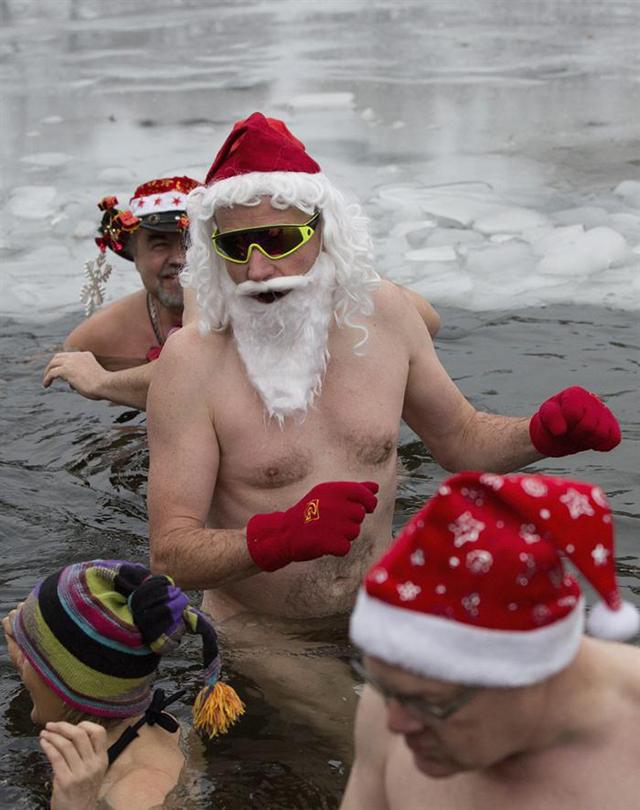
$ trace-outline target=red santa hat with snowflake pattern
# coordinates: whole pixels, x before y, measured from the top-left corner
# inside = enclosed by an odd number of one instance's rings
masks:
[[[450,477],[402,530],[393,546],[368,572],[351,619],[351,638],[365,653],[417,674],[451,682],[490,686],[522,686],[539,682],[567,667],[577,652],[584,626],[584,601],[577,581],[565,571],[564,560],[570,560],[603,599],[590,612],[587,631],[604,639],[621,640],[631,638],[640,630],[640,616],[633,605],[621,601],[615,577],[612,515],[601,487],[549,476],[507,475],[467,472]]]

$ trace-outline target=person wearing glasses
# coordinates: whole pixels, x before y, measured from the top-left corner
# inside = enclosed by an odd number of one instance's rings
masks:
[[[360,590],[351,620],[351,638],[365,657],[353,662],[357,677],[365,683],[356,718],[355,734],[356,756],[340,810],[484,810],[547,810],[626,810],[636,805],[640,785],[638,724],[640,720],[640,650],[615,642],[634,638],[640,627],[637,608],[621,600],[616,582],[612,514],[602,489],[592,484],[546,476],[488,474],[469,472],[451,477],[402,530],[390,550],[372,565]],[[579,584],[566,567],[569,560],[601,598],[591,609],[583,636],[585,604]]]
[[[610,450],[621,438],[615,417],[595,395],[574,387],[550,399],[534,417],[505,417],[476,412],[441,366],[420,316],[401,291],[375,273],[367,223],[358,204],[348,203],[283,123],[256,113],[236,125],[216,157],[203,186],[192,191],[187,205],[191,241],[184,281],[195,293],[199,318],[169,340],[155,371],[148,398],[150,552],[152,569],[171,574],[182,587],[205,590],[203,607],[220,620],[234,621],[237,633],[252,631],[258,643],[284,652],[272,668],[281,693],[285,666],[291,683],[308,684],[314,668],[303,658],[296,676],[286,622],[349,614],[364,571],[389,542],[397,482],[397,447],[401,418],[420,436],[438,463],[449,470],[481,466],[504,472],[549,455],[562,455],[589,448]],[[322,698],[333,676],[326,672],[319,686],[305,689],[304,701],[318,700],[308,715],[323,720],[333,708],[343,719],[352,694],[349,679],[339,700]],[[274,631],[267,641],[266,621]]]
[[[138,187],[129,201],[129,208],[118,208],[117,197],[104,197],[97,206],[104,212],[96,241],[100,250],[98,259],[87,263],[85,270],[86,282],[81,295],[89,316],[69,334],[64,343],[64,351],[55,354],[48,364],[43,377],[43,384],[46,389],[57,379],[65,380],[79,393],[90,399],[103,399],[141,409],[145,409],[148,387],[153,371],[152,361],[158,357],[167,338],[183,321],[183,292],[178,276],[185,263],[185,236],[189,227],[185,212],[187,195],[199,183],[188,177],[171,177],[148,181]],[[94,313],[103,300],[104,286],[111,272],[106,256],[106,248],[134,264],[144,287]]]

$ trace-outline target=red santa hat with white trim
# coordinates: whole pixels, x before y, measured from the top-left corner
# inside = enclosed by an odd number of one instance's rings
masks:
[[[267,117],[256,111],[245,119],[235,123],[231,132],[217,154],[206,176],[205,185],[209,186],[224,180],[252,173],[295,172],[313,174],[321,172],[320,166],[308,154],[303,143],[293,135],[281,120]]]
[[[292,134],[283,121],[255,112],[245,119],[237,121],[216,156],[207,174],[202,198],[209,216],[218,208],[246,204],[258,197],[268,197],[279,200],[275,206],[297,204],[304,209],[325,206],[321,203],[326,201],[327,189],[331,185],[318,164],[307,152],[304,143]]]
[[[590,612],[586,629],[594,635],[611,640],[629,639],[640,631],[640,615],[633,605],[621,601],[615,577],[612,515],[602,488],[591,484],[547,476],[507,475],[467,472],[450,477],[402,530],[393,546],[368,572],[351,619],[351,637],[364,653],[419,675],[457,683],[490,686],[522,686],[542,681],[566,667],[576,655],[584,627],[584,602],[578,582],[564,568],[569,559],[603,599]]]

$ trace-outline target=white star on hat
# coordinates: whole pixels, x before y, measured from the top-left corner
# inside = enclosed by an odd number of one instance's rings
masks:
[[[593,559],[596,566],[600,566],[605,565],[609,556],[609,550],[599,542],[594,548],[591,553]]]
[[[595,513],[587,497],[570,487],[566,493],[560,497],[560,501],[566,505],[569,511],[571,518],[576,519],[582,515],[593,516]]]

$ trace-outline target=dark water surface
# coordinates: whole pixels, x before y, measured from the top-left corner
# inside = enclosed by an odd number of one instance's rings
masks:
[[[0,494],[0,540],[2,544],[0,611],[5,612],[28,592],[38,578],[62,565],[99,556],[147,560],[145,491],[147,464],[144,415],[126,409],[87,401],[60,384],[45,392],[39,382],[47,357],[76,320],[68,318],[34,328],[6,320],[0,322],[1,413]],[[616,514],[619,570],[625,595],[640,605],[640,506],[638,466],[640,435],[636,390],[639,336],[634,314],[587,307],[557,306],[515,313],[493,312],[479,315],[459,310],[443,310],[444,324],[437,346],[447,369],[477,408],[518,415],[529,414],[542,399],[569,384],[579,383],[601,393],[623,424],[624,443],[611,454],[587,453],[534,466],[538,470],[581,477],[600,483],[610,497]],[[240,809],[258,807],[318,810],[337,807],[348,770],[328,744],[294,717],[269,707],[258,684],[234,674],[233,649],[226,656],[228,674],[248,704],[247,716],[227,737],[206,746],[188,737],[195,767],[175,807]],[[38,750],[28,712],[30,704],[2,648],[0,664],[0,807],[46,807],[48,770]],[[405,469],[397,501],[396,528],[431,494],[443,476],[419,442],[405,428],[400,455]],[[162,664],[162,682],[170,688],[186,683],[192,699],[198,686],[198,653],[191,641]],[[347,659],[350,650],[340,623],[319,653]],[[189,709],[186,701],[177,714],[188,723]],[[308,655],[319,654],[311,644]]]

